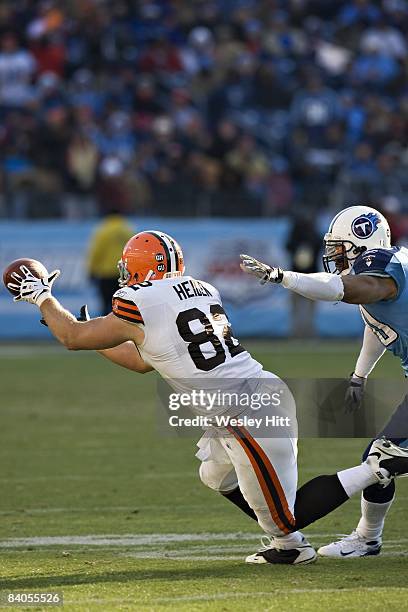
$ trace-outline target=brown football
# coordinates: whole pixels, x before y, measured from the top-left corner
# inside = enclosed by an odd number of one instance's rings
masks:
[[[16,295],[18,292],[8,287],[8,283],[14,283],[16,282],[11,275],[14,272],[21,275],[20,266],[24,265],[30,270],[33,275],[39,278],[45,277],[47,275],[47,271],[41,262],[33,259],[27,258],[20,258],[10,263],[4,271],[3,274],[3,280],[4,284],[8,290],[11,294]]]

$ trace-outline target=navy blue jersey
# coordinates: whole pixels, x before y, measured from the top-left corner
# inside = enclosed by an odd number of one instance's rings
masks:
[[[393,278],[396,284],[398,292],[396,297],[390,300],[382,300],[375,303],[360,306],[362,316],[365,322],[373,331],[385,347],[401,359],[403,369],[408,377],[408,249],[404,248],[393,247],[388,249],[373,249],[364,253],[358,258],[353,267],[354,275],[367,275]]]

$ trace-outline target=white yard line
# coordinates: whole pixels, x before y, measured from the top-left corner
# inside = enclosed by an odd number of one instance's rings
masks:
[[[34,547],[65,546],[121,547],[133,546],[138,547],[144,546],[155,547],[168,544],[222,541],[230,542],[236,540],[237,546],[213,546],[209,545],[192,547],[187,549],[174,549],[170,553],[181,555],[184,551],[189,554],[193,552],[231,552],[240,550],[241,542],[259,541],[261,533],[252,533],[230,532],[220,533],[208,532],[206,533],[129,534],[103,534],[81,535],[51,536],[40,536],[21,538],[12,538],[0,540],[1,549]],[[311,540],[337,538],[342,534],[324,533],[307,534]],[[388,540],[385,544],[386,548],[403,546],[408,543],[408,538],[401,538],[397,540]],[[147,549],[139,553],[143,554],[153,552]],[[166,553],[170,551],[159,551],[162,557]]]
[[[234,561],[243,561],[247,555],[255,551],[246,549],[246,553],[225,555],[224,554],[198,555],[185,554],[181,555],[175,554],[168,554],[168,552],[159,552],[149,551],[125,555],[125,557],[142,560],[162,560],[167,559],[173,561],[200,561],[204,562],[215,561],[225,561],[229,560]]]
[[[136,546],[160,544],[165,544],[175,542],[187,542],[217,540],[250,539],[256,539],[260,537],[255,534],[234,532],[236,533],[215,533],[181,534],[174,533],[162,534],[110,534],[75,536],[43,536],[23,538],[13,538],[0,540],[0,548],[14,548],[32,546],[42,547],[47,546],[80,545],[93,546],[113,546],[117,547],[126,546]]]

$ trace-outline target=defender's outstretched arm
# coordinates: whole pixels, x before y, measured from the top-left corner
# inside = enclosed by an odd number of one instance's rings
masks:
[[[262,283],[270,282],[279,284],[309,299],[335,302],[342,301],[353,304],[368,304],[383,300],[396,298],[398,290],[395,281],[389,277],[366,275],[350,275],[342,276],[325,272],[306,274],[290,271],[284,271],[277,267],[271,267],[247,255],[241,254],[241,269],[258,277]]]

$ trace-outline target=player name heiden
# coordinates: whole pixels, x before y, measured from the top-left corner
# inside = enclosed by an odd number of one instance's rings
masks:
[[[173,415],[169,419],[170,426],[175,427],[254,427],[258,429],[262,426],[273,427],[291,427],[291,421],[290,417],[279,416],[275,415],[260,417],[251,417],[247,416],[237,417],[232,417],[225,415],[216,415],[212,416],[198,415],[186,418]]]

